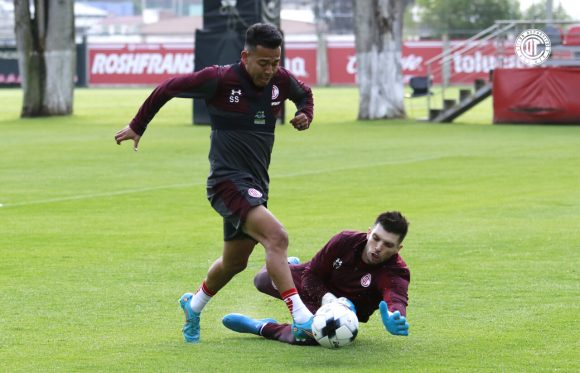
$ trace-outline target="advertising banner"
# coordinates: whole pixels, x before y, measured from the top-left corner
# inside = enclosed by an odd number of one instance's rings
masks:
[[[284,67],[288,69],[299,79],[309,85],[315,85],[317,81],[316,50],[316,43],[308,43],[305,42],[301,43],[285,43],[285,56]]]
[[[189,44],[89,44],[88,61],[89,85],[155,85],[174,75],[194,72],[194,47]],[[475,79],[488,78],[490,71],[498,64],[495,44],[488,43],[461,53],[453,54],[446,67],[450,72],[450,84],[472,84]],[[328,41],[327,49],[329,81],[331,85],[356,85],[356,54],[354,40]],[[317,81],[316,57],[317,53],[316,42],[298,42],[290,41],[285,44],[284,66],[307,84],[314,85]],[[427,61],[442,52],[444,44],[440,41],[405,41],[402,50],[402,66],[405,83],[413,76],[427,76]],[[504,68],[523,67],[512,50],[507,52],[502,61]],[[440,83],[444,66],[440,64],[434,64],[431,71],[434,83]],[[457,44],[453,41],[451,47]]]
[[[88,59],[88,73],[90,85],[155,85],[170,77],[181,74],[193,73],[194,65],[193,45],[185,44],[98,44],[89,46]]]

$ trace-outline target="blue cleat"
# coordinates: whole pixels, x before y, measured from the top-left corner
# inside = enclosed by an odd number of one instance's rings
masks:
[[[301,263],[300,259],[297,257],[288,257],[287,262],[291,265],[297,265]]]
[[[260,335],[260,332],[263,326],[268,323],[277,323],[277,321],[273,319],[269,318],[261,319],[262,320],[253,319],[247,316],[240,314],[235,313],[231,313],[223,317],[222,321],[224,325],[229,329],[239,333],[249,333],[257,335]]]
[[[182,329],[182,333],[186,342],[193,343],[198,343],[200,338],[200,313],[194,312],[191,307],[190,303],[193,296],[193,293],[184,293],[179,300],[179,303],[185,314],[186,321]]]
[[[312,330],[312,324],[314,316],[312,316],[307,322],[300,324],[293,321],[292,326],[292,332],[296,340],[300,342],[306,341],[308,339],[315,339]]]

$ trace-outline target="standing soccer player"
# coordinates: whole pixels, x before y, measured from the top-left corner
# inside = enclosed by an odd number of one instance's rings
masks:
[[[115,134],[117,144],[127,140],[133,140],[135,151],[148,124],[163,105],[172,98],[182,94],[205,99],[211,120],[210,171],[207,182],[207,196],[213,208],[224,218],[224,246],[222,256],[215,261],[195,294],[185,292],[179,302],[185,314],[186,321],[182,330],[185,341],[195,343],[200,340],[200,313],[213,296],[237,274],[245,269],[250,255],[258,241],[266,249],[266,268],[281,297],[285,301],[292,316],[296,339],[305,339],[311,335],[312,314],[302,301],[295,287],[287,261],[288,236],[283,226],[267,208],[269,185],[268,171],[274,140],[276,116],[280,111],[285,100],[289,99],[295,103],[297,111],[290,123],[299,131],[308,129],[313,117],[313,99],[311,89],[298,80],[287,70],[279,66],[281,55],[282,36],[278,29],[268,24],[253,24],[246,32],[245,47],[241,54],[241,62],[226,66],[213,66],[188,75],[171,78],[159,85],[145,101],[129,125]]]
[[[381,213],[367,232],[344,231],[334,236],[308,263],[293,265],[290,270],[307,307],[314,313],[323,304],[337,299],[355,312],[360,322],[366,323],[374,311],[379,308],[383,325],[390,334],[407,337],[409,325],[406,319],[406,309],[408,301],[408,287],[410,280],[410,271],[399,253],[408,230],[408,223],[404,216],[396,211]],[[240,314],[229,314],[224,317],[223,322],[226,327],[237,332],[254,334],[292,344],[317,344],[313,339],[302,340],[296,339],[289,324],[279,324],[273,319],[256,320]],[[258,290],[274,297],[279,297],[273,288],[271,279],[263,268],[253,279]]]

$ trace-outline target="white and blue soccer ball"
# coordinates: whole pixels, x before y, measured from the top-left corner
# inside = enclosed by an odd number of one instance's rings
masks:
[[[313,317],[312,330],[315,339],[321,346],[332,349],[342,347],[351,344],[356,338],[358,331],[358,319],[355,313],[342,303],[336,302],[331,302],[320,307]]]

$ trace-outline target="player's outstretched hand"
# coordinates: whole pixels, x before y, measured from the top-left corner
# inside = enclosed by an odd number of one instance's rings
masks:
[[[294,127],[295,128],[300,131],[305,130],[309,128],[310,124],[308,117],[304,113],[300,113],[292,119],[291,118],[290,122]]]
[[[129,140],[133,140],[134,142],[134,148],[133,146],[134,151],[138,151],[138,146],[141,136],[134,132],[130,127],[131,126],[126,126],[126,127],[122,129],[115,134],[115,140],[119,146],[123,141]]]
[[[330,292],[326,292],[322,298],[321,302],[322,306],[335,301],[338,299],[335,295]]]
[[[392,312],[388,311],[388,306],[385,301],[381,301],[379,305],[382,321],[384,326],[388,332],[394,335],[408,336],[409,326],[405,316],[402,316],[399,311]]]
[[[338,304],[339,303],[342,304],[351,310],[351,311],[356,313],[356,309],[353,303],[348,298],[344,297],[341,297],[337,299]]]
[[[330,292],[328,292],[322,297],[321,304],[323,305],[330,304],[328,303],[336,302],[350,309],[351,311],[356,313],[356,309],[353,303],[348,298],[344,297],[337,298],[335,295]]]

